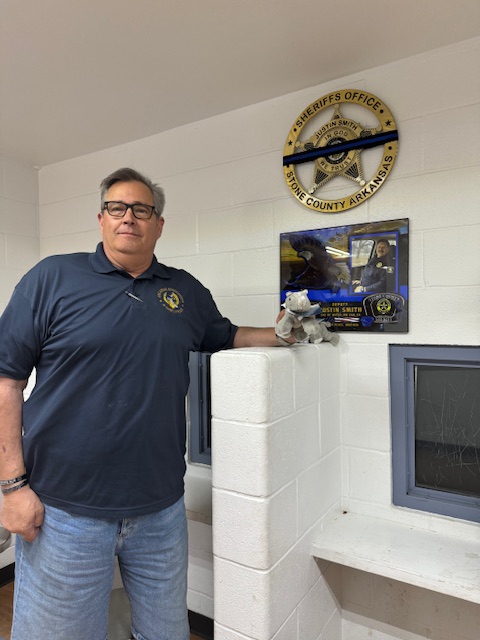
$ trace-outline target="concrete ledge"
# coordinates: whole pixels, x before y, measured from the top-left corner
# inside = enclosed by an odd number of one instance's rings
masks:
[[[4,549],[0,555],[0,569],[14,563],[15,561],[15,546],[14,542],[15,536],[10,539],[10,546]]]
[[[196,469],[189,466],[185,478],[185,500],[186,514],[188,519],[212,526],[212,491],[211,468],[202,468]]]
[[[212,526],[212,516],[186,509],[186,515],[188,520],[199,522],[203,524]]]
[[[372,517],[349,513],[338,515],[324,530],[312,546],[312,556],[430,590],[475,603],[480,604],[480,540],[474,540],[448,535],[440,534]]]

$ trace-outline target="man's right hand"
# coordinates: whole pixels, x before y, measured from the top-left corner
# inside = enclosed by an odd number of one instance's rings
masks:
[[[36,494],[28,485],[16,491],[3,497],[0,515],[0,521],[3,527],[12,533],[22,536],[26,541],[31,542],[35,539],[39,532],[44,518],[44,506]]]

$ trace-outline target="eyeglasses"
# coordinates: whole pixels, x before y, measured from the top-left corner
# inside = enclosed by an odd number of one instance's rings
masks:
[[[129,208],[130,208],[134,217],[138,219],[145,220],[150,219],[155,211],[155,207],[150,205],[138,203],[136,204],[129,204],[119,201],[108,201],[104,203],[104,209],[106,209],[109,215],[116,218],[123,218]]]

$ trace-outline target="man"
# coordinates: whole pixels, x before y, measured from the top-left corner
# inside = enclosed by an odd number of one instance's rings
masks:
[[[15,601],[11,640],[105,640],[108,606],[116,553],[132,610],[132,634],[140,640],[187,640],[189,636],[186,603],[187,542],[183,489],[185,441],[185,396],[188,385],[188,355],[191,350],[217,351],[229,347],[278,346],[273,328],[237,328],[219,313],[209,292],[187,272],[158,264],[153,250],[163,231],[164,191],[133,169],[119,169],[101,183],[101,212],[98,216],[102,239],[95,252],[50,257],[40,262],[20,281],[0,321],[0,485],[3,495],[1,521],[8,530],[17,534]],[[33,367],[37,376],[35,388],[25,405],[22,393]]]
[[[355,293],[368,292],[386,292],[395,290],[395,259],[388,239],[384,238],[379,238],[376,243],[375,254],[364,267],[360,281],[357,280],[352,282]]]

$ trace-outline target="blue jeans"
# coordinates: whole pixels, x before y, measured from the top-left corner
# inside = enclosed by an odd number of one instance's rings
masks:
[[[105,640],[107,636],[109,598],[113,580],[114,559],[117,554],[125,590],[131,603],[133,637],[137,640],[189,640],[189,630],[186,600],[188,551],[187,528],[183,498],[169,508],[153,514],[120,520],[93,518],[73,515],[46,505],[44,522],[36,539],[30,543],[17,536],[16,554],[14,609],[11,640]]]

